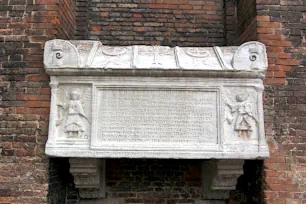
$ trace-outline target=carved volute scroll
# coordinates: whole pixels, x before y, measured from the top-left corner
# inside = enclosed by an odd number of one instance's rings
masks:
[[[240,70],[242,66],[246,70],[266,70],[268,66],[267,58],[265,50],[266,50],[264,44],[257,42],[247,42],[239,47],[235,53],[232,63],[235,70]]]
[[[44,59],[44,63],[45,67],[67,67],[74,68],[79,67],[79,62],[80,56],[79,58],[79,53],[76,47],[68,41],[60,40],[55,40],[47,41],[45,45]]]

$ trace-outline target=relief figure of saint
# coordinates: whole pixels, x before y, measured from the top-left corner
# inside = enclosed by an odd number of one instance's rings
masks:
[[[227,118],[228,122],[231,124],[234,119],[233,116],[236,115],[236,118],[234,122],[234,130],[238,132],[239,136],[243,139],[250,139],[250,133],[252,130],[252,121],[255,121],[257,124],[257,120],[252,112],[252,104],[248,100],[249,96],[248,93],[238,93],[235,98],[236,98],[236,102],[235,104],[231,103],[226,103],[230,109],[232,114],[231,116]]]
[[[65,126],[65,132],[68,133],[68,137],[81,137],[85,131],[85,127],[83,122],[82,119],[86,117],[81,103],[80,98],[81,97],[79,91],[76,89],[75,89],[71,91],[70,95],[70,99],[68,109],[68,113],[67,120]]]

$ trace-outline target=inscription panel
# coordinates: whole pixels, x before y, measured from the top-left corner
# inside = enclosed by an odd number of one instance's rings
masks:
[[[132,150],[155,150],[184,149],[188,150],[193,149],[198,149],[206,150],[208,145],[210,148],[217,147],[220,139],[219,132],[219,121],[220,117],[219,112],[219,92],[218,88],[212,88],[208,89],[202,88],[186,89],[144,88],[129,88],[125,87],[115,88],[107,88],[99,87],[97,94],[97,108],[96,112],[97,116],[96,125],[96,136],[91,144],[97,148],[121,149]]]

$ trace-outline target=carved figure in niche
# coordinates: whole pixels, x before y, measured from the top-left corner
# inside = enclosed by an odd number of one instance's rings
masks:
[[[257,120],[254,113],[252,105],[252,100],[251,100],[248,92],[240,92],[242,93],[238,93],[235,97],[236,102],[232,102],[227,98],[225,98],[225,103],[230,109],[230,113],[231,114],[226,117],[226,119],[230,125],[234,122],[234,130],[237,131],[240,138],[247,140],[250,139],[251,131],[253,131],[252,127],[252,123],[254,120],[257,125]]]
[[[68,110],[68,116],[65,127],[65,132],[67,132],[69,137],[74,137],[72,136],[81,137],[85,130],[84,124],[83,124],[81,119],[82,117],[86,118],[84,111],[81,104],[80,98],[80,94],[78,90],[76,89],[74,89],[70,94],[70,100]]]
[[[59,119],[57,122],[58,127],[63,121],[66,117],[66,121],[63,127],[64,127],[64,132],[67,133],[69,138],[85,138],[89,137],[85,134],[86,130],[86,123],[87,121],[90,125],[90,122],[86,116],[82,105],[81,98],[80,90],[76,88],[70,92],[69,96],[67,96],[65,91],[62,88],[61,90],[68,99],[69,100],[68,104],[66,103],[58,103],[59,109],[60,110],[59,115]]]

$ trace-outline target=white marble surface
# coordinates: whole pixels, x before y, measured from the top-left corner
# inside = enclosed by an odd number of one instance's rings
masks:
[[[68,157],[117,158],[194,158],[198,159],[221,158],[244,159],[267,158],[269,154],[264,132],[262,97],[263,89],[262,77],[267,67],[267,59],[264,45],[258,42],[250,42],[238,47],[189,48],[153,46],[112,47],[104,46],[99,42],[89,41],[73,41],[53,40],[47,42],[44,55],[45,67],[51,78],[52,91],[49,135],[46,147],[46,153],[51,156]]]
[[[74,41],[53,40],[45,42],[44,63],[46,68],[82,68],[105,69],[159,69],[206,70],[224,70],[263,71],[267,69],[267,58],[264,44],[257,42],[248,42],[239,47],[175,47],[173,48],[165,46],[111,46],[103,46],[100,42],[92,41]]]

